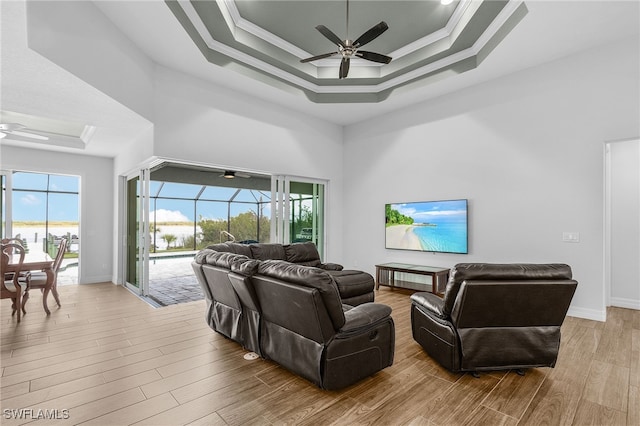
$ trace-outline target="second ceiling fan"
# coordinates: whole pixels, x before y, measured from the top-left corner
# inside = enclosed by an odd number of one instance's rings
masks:
[[[342,58],[339,71],[339,78],[342,79],[347,77],[349,70],[351,57],[357,57],[374,62],[388,64],[392,59],[391,57],[381,54],[373,52],[358,50],[363,46],[378,37],[390,27],[382,20],[381,22],[374,26],[368,30],[354,41],[348,39],[342,40],[324,25],[315,26],[317,30],[328,39],[337,45],[338,50],[333,52],[319,55],[304,59],[299,62],[303,63],[326,58],[340,54]],[[348,38],[349,12],[349,0],[346,1],[346,9],[347,35]]]

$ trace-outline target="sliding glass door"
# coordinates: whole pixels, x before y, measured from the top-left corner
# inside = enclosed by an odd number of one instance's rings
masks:
[[[135,175],[128,177],[126,185],[126,237],[125,282],[127,287],[136,293],[142,295],[147,295],[149,286],[148,278],[149,240],[149,169],[142,169]]]
[[[272,241],[286,244],[294,242],[301,242],[310,241],[315,243],[322,258],[324,258],[325,212],[325,181],[288,177],[290,176],[274,176],[272,180],[272,214],[271,227]]]
[[[160,284],[155,278],[160,263],[167,267],[181,259],[191,257],[198,250],[211,244],[229,240],[245,243],[264,242],[288,243],[309,241],[315,243],[322,259],[325,251],[324,228],[326,182],[283,176],[269,176],[244,173],[234,179],[225,178],[220,170],[159,161],[122,179],[121,189],[125,206],[123,238],[124,249],[121,272],[125,285],[137,294],[154,298]]]

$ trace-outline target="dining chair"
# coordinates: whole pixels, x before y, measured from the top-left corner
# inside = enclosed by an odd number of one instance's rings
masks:
[[[22,303],[22,311],[26,314],[25,305],[29,298],[29,291],[32,289],[41,289],[45,294],[43,297],[43,307],[47,315],[49,315],[50,311],[47,305],[46,293],[48,282],[48,277],[46,271],[32,271],[28,280]],[[54,275],[53,280],[50,284],[50,289],[58,306],[61,307],[61,305],[57,290],[57,276],[61,266],[62,260],[66,251],[68,243],[67,238],[62,238],[58,247],[58,251],[55,258],[51,269],[52,269]]]
[[[25,257],[25,250],[22,245],[14,243],[3,244],[1,246],[1,260],[3,280],[0,289],[0,299],[11,298],[12,302],[12,316],[17,313],[17,322],[21,322],[21,303],[23,295],[26,290],[29,273],[21,274],[22,265]],[[11,262],[12,271],[8,272],[10,262],[13,256],[18,256],[18,262]]]
[[[18,244],[24,247],[24,240],[23,240],[19,238],[3,238],[1,241],[2,244]]]

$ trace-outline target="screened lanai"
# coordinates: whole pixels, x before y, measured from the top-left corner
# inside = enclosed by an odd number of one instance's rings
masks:
[[[226,171],[166,163],[150,172],[149,201],[150,254],[149,273],[149,297],[160,305],[165,305],[201,299],[202,294],[191,267],[193,256],[197,251],[211,244],[228,241],[246,243],[271,241],[271,176],[235,172],[232,179]],[[314,196],[312,188],[299,183],[291,190],[289,207],[291,241],[305,241],[314,240],[314,231],[318,228],[312,212]]]
[[[150,186],[150,222],[152,233],[152,249],[153,253],[165,250],[197,250],[211,244],[231,240],[242,242],[268,242],[270,229],[270,193],[253,189],[231,188],[203,185],[187,184],[152,180]]]
[[[150,208],[149,219],[151,235],[151,249],[152,253],[198,250],[211,244],[231,240],[251,242],[268,242],[270,237],[271,182],[270,177],[242,174],[233,178],[224,178],[224,171],[187,168],[181,166],[169,165],[152,171],[150,177]]]

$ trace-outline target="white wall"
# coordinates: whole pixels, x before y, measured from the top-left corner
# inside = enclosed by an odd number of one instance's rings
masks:
[[[608,145],[610,158],[609,182],[610,186],[610,243],[611,247],[610,264],[610,301],[610,305],[636,309],[640,309],[640,140],[614,142]]]
[[[15,170],[80,176],[80,237],[79,280],[80,284],[103,282],[112,280],[112,255],[114,248],[112,234],[112,230],[114,226],[113,214],[109,200],[113,200],[113,160],[109,158],[87,156],[21,148],[3,145],[1,149],[2,158],[1,167],[5,170]]]
[[[257,171],[269,174],[282,174],[328,180],[328,210],[326,219],[327,231],[326,261],[339,261],[342,256],[342,242],[343,216],[342,199],[343,183],[342,142],[343,136],[341,127],[245,95],[166,68],[158,67],[155,82],[155,134],[153,154],[160,157],[220,166],[225,168]]]
[[[128,39],[120,31],[92,2],[82,1],[28,1],[27,6],[27,17],[26,21],[29,47],[147,119],[151,119],[153,112],[153,88],[152,84],[153,62]]]
[[[630,137],[637,134],[640,127],[640,80],[638,39],[594,50],[509,76],[377,119],[348,127],[345,132],[345,204],[345,263],[373,272],[375,263],[393,261],[449,267],[459,262],[563,262],[570,264],[579,283],[570,311],[572,315],[601,320],[606,316],[603,279],[603,141]],[[468,198],[470,211],[469,255],[436,254],[384,249],[384,203],[423,200]],[[580,232],[580,243],[562,242],[563,231]]]

